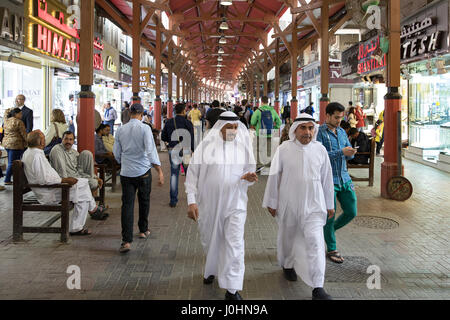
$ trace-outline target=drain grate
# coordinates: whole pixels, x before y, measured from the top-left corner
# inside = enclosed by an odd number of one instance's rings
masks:
[[[343,263],[339,264],[332,262],[327,259],[325,282],[336,282],[359,283],[366,283],[368,278],[374,273],[367,273],[367,269],[370,265],[374,265],[367,258],[358,256],[342,256],[345,260]],[[383,275],[381,269],[381,283],[388,283],[387,279]]]
[[[353,220],[353,221],[357,226],[362,227],[376,229],[393,229],[399,227],[399,223],[394,220],[387,218],[372,216],[356,216]]]

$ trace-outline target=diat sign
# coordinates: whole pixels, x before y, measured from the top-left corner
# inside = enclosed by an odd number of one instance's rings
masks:
[[[77,40],[79,37],[78,30],[70,26],[65,23],[64,13],[56,10],[54,14],[48,13],[46,0],[32,0],[32,7],[30,15],[30,20],[35,22],[32,26],[32,30],[30,42],[28,46],[32,49],[40,52],[55,58],[74,63],[79,63],[79,44]],[[93,59],[93,65],[95,69],[103,70],[103,60],[100,53],[95,53]],[[99,39],[94,39],[94,48],[101,51],[104,48]]]

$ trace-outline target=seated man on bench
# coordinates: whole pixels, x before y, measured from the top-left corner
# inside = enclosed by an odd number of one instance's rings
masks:
[[[88,179],[84,178],[65,177],[61,178],[57,172],[52,167],[45,156],[43,150],[45,146],[45,136],[40,130],[36,130],[29,133],[27,137],[28,148],[23,155],[22,160],[24,167],[25,176],[30,184],[52,185],[53,184],[67,183],[71,185],[69,197],[70,201],[74,203],[74,207],[69,224],[69,230],[71,235],[87,235],[91,234],[90,230],[84,227],[88,213],[92,216],[102,214],[102,209],[96,203],[93,197],[88,183]],[[44,204],[58,204],[61,200],[61,190],[41,188],[34,188],[33,191],[39,203]]]
[[[349,139],[352,146],[354,148],[358,147],[357,152],[354,156],[355,157],[347,162],[353,164],[368,164],[369,162],[370,155],[362,155],[357,153],[364,152],[370,152],[371,143],[367,136],[364,132],[360,132],[355,128],[350,128],[348,132]]]
[[[106,146],[104,143],[103,137],[109,135],[110,130],[110,126],[105,124],[100,124],[96,130],[95,141],[95,160],[97,164],[117,165],[117,162],[115,161],[114,154],[106,148]]]
[[[95,190],[102,187],[103,181],[99,178],[97,176],[94,171],[94,161],[91,151],[85,150],[79,153],[74,149],[72,147],[74,143],[74,134],[69,131],[63,132],[62,143],[54,146],[49,155],[49,160],[51,165],[61,178],[71,177],[76,178],[83,178],[87,179],[90,189]],[[100,205],[97,214],[90,216],[96,220],[104,220],[109,215],[103,211],[107,209]]]

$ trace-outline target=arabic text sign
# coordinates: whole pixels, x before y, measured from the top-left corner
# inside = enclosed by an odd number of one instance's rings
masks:
[[[421,22],[418,22],[407,25],[402,28],[401,37],[402,42],[401,49],[402,53],[401,55],[402,59],[411,58],[428,52],[435,51],[437,47],[440,31],[437,31],[430,34],[424,34],[424,31],[433,25],[432,18],[428,17]]]
[[[382,53],[380,47],[380,40],[379,36],[375,36],[377,37],[372,38],[367,41],[363,42],[359,44],[358,57],[358,66],[357,70],[358,74],[364,74],[372,72],[383,68],[386,64],[386,54]],[[374,58],[375,54],[381,55],[381,61],[379,61]]]
[[[403,61],[412,59],[417,60],[423,55],[440,50],[444,50],[448,48],[447,38],[448,32],[448,1],[442,1],[436,3],[430,7],[407,19],[402,26],[401,35],[401,58]]]
[[[359,44],[356,44],[342,52],[342,76],[346,76],[352,74],[357,73],[358,60],[358,56]]]
[[[148,88],[149,86],[149,75],[150,71],[149,68],[140,68],[140,78],[139,80],[140,88]]]

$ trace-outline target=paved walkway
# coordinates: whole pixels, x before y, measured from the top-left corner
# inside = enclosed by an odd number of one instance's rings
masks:
[[[151,200],[150,226],[152,234],[147,240],[135,239],[131,252],[121,256],[118,251],[121,242],[120,211],[120,192],[107,193],[107,202],[111,208],[109,220],[103,221],[88,220],[87,225],[94,230],[89,237],[72,237],[69,244],[61,244],[57,234],[25,234],[25,243],[11,243],[12,225],[12,187],[0,193],[0,299],[223,299],[224,290],[218,288],[217,281],[211,286],[202,285],[204,259],[196,224],[186,217],[186,198],[182,182],[180,185],[180,203],[174,210],[168,206],[169,170],[167,153],[160,153],[166,180],[164,187],[158,187],[154,178]],[[404,203],[382,199],[379,195],[379,182],[381,158],[377,158],[375,187],[368,187],[366,182],[356,182],[358,200],[358,217],[337,233],[338,247],[346,260],[341,266],[327,261],[325,289],[336,299],[450,299],[450,253],[448,244],[450,215],[450,175],[410,161],[404,161],[406,175],[414,186],[413,196]],[[246,299],[311,299],[311,290],[301,281],[290,283],[285,281],[276,261],[276,239],[277,227],[275,221],[261,206],[266,178],[261,176],[260,182],[249,189],[249,203],[245,237],[246,243],[246,272],[242,296]],[[66,269],[71,265],[79,265],[81,273],[81,290],[69,290],[65,284],[69,276]],[[381,271],[380,289],[368,289],[366,282],[370,275],[366,271],[370,265],[377,265]],[[38,224],[49,218],[52,214],[40,213],[25,213],[25,224]]]

